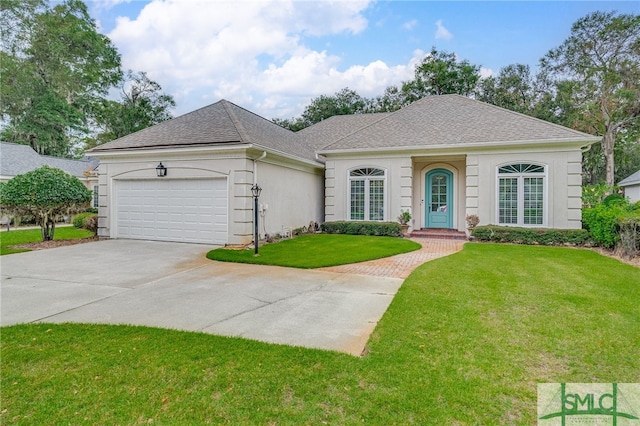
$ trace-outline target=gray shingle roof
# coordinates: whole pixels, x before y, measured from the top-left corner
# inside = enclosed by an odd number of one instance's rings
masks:
[[[317,149],[322,148],[356,132],[392,114],[393,113],[373,113],[371,114],[339,115],[330,117],[322,121],[298,131],[297,134]]]
[[[0,176],[5,177],[11,177],[34,170],[44,165],[57,168],[79,178],[83,178],[85,171],[93,170],[98,164],[98,160],[93,158],[89,158],[77,160],[46,156],[41,156],[29,146],[19,144],[4,142],[0,142]]]
[[[427,96],[400,110],[390,114],[353,133],[337,138],[335,142],[325,146],[320,152],[358,149],[367,150],[379,148],[446,146],[470,146],[477,144],[495,142],[540,141],[557,140],[585,140],[596,141],[597,139],[590,135],[458,95]]]
[[[568,128],[457,95],[428,96],[398,111],[391,113],[363,114],[335,116],[295,133],[281,127],[268,120],[225,100],[216,103],[99,146],[88,152],[98,152],[123,149],[142,149],[214,145],[253,145],[259,148],[269,149],[303,159],[318,161],[314,153],[348,150],[372,150],[390,148],[444,146],[471,146],[484,143],[505,143],[545,141],[573,141],[596,142],[598,138]]]
[[[315,153],[313,147],[300,141],[296,134],[275,124],[268,120],[225,100],[213,104],[99,146],[89,151],[98,153],[109,150],[126,149],[141,149],[188,146],[215,145],[251,144],[308,160],[315,160]]]
[[[628,186],[636,184],[640,184],[640,170],[638,170],[638,171],[629,176],[618,183],[619,186]]]

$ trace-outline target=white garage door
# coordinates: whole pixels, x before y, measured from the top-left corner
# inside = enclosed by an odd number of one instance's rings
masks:
[[[217,179],[168,179],[161,178],[150,180],[120,180],[115,183],[116,205],[116,237],[125,238],[166,241],[223,244],[227,243],[227,217],[228,205],[227,182],[225,178]]]

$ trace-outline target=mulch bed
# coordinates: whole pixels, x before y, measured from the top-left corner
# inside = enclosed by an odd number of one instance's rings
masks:
[[[11,246],[9,247],[16,249],[22,249],[39,250],[65,246],[78,244],[90,242],[94,241],[98,241],[98,236],[80,239],[58,240],[37,242],[33,243],[23,244]]]

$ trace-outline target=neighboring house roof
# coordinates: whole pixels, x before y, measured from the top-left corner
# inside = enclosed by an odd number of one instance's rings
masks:
[[[103,151],[125,149],[143,149],[215,145],[250,144],[259,148],[263,148],[309,160],[315,160],[315,152],[312,146],[301,142],[295,133],[232,103],[224,100],[213,104],[96,147],[89,151],[98,153]]]
[[[80,160],[69,159],[40,155],[29,146],[15,143],[0,142],[0,177],[4,178],[8,178],[34,170],[45,165],[52,167],[58,168],[70,174],[79,178],[85,178],[85,172],[91,172],[98,166],[98,160],[94,158],[87,158]]]
[[[324,147],[319,153],[346,150],[370,150],[390,148],[405,148],[445,146],[471,146],[486,143],[502,143],[552,141],[574,141],[581,140],[593,143],[601,139],[578,131],[458,95],[443,95],[441,96],[428,96],[380,119],[374,120],[368,125],[352,133],[336,138],[334,142]],[[331,135],[324,135],[326,139],[331,139]],[[335,135],[341,135],[338,130]]]
[[[618,183],[618,186],[622,186],[622,187],[640,184],[640,170],[638,170],[638,171],[629,176]]]

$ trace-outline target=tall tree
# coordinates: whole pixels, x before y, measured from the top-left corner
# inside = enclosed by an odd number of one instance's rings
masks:
[[[366,99],[359,95],[357,92],[346,87],[337,92],[332,96],[328,96],[322,95],[314,99],[305,109],[302,115],[303,120],[309,124],[313,124],[335,115],[344,115],[360,113],[364,112],[367,104]]]
[[[548,52],[541,62],[541,76],[558,89],[559,85],[570,85],[571,102],[580,113],[573,115],[574,123],[564,123],[576,128],[603,136],[602,147],[605,163],[605,183],[612,187],[615,182],[615,141],[623,134],[637,131],[640,117],[640,15],[618,15],[614,12],[595,12],[578,20],[572,27],[570,36],[559,47]],[[637,141],[637,135],[631,135],[631,139]]]
[[[477,99],[500,107],[527,114],[531,113],[535,103],[536,94],[534,80],[531,74],[529,65],[520,64],[511,64],[501,69],[496,77],[492,76],[481,80],[478,86]]]
[[[469,96],[474,93],[480,78],[480,67],[471,64],[466,60],[458,61],[455,54],[444,51],[439,51],[434,47],[431,51],[416,68],[414,80],[403,83],[402,90],[405,98],[404,105],[410,103],[429,95],[459,94],[465,96]]]
[[[87,148],[125,136],[129,134],[172,118],[171,109],[175,107],[175,102],[172,96],[164,93],[160,84],[150,79],[145,72],[134,72],[129,69],[120,85],[120,101],[104,100],[96,119],[98,126],[102,127],[102,132],[88,143]]]
[[[121,80],[120,56],[108,37],[98,33],[96,25],[89,15],[85,4],[79,0],[66,0],[50,8],[43,7],[43,3],[33,0],[3,0],[1,23],[8,25],[7,36],[2,45],[0,90],[3,96],[0,106],[4,126],[2,136],[4,140],[30,145],[41,154],[64,156],[70,155],[72,136],[86,132],[86,118],[94,113],[109,89]]]
[[[313,99],[299,118],[283,119],[273,119],[272,121],[277,124],[293,131],[297,131],[328,118],[337,115],[345,115],[362,113],[367,112],[371,102],[369,99],[363,97],[353,90],[346,87],[337,92],[333,95],[322,95]]]

